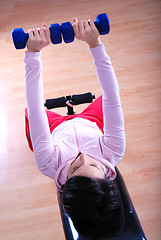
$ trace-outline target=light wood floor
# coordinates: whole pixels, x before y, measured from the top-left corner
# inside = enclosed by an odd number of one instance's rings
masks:
[[[124,114],[127,140],[126,153],[123,160],[118,166],[123,176],[147,238],[153,240],[160,240],[161,232],[161,182],[160,178],[161,164],[161,75],[161,0],[95,0],[83,1],[73,0],[69,1],[47,0],[0,0],[0,7],[0,240],[64,240],[64,236],[57,202],[56,189],[54,182],[40,173],[35,163],[34,158],[28,147],[24,132],[25,89],[24,84],[24,50],[17,51],[13,45],[11,37],[12,28],[21,27],[27,32],[29,28],[39,27],[44,21],[48,24],[59,22],[71,21],[75,16],[81,19],[95,19],[98,14],[104,12],[108,14],[111,24],[111,34],[101,37],[112,60],[119,83]],[[45,98],[59,97],[64,95],[82,93],[91,91],[98,97],[101,93],[90,54],[85,43],[76,41],[70,44],[51,45],[42,51],[43,67],[44,89]],[[78,113],[86,106],[80,106],[75,109]],[[65,110],[58,111],[65,114]]]

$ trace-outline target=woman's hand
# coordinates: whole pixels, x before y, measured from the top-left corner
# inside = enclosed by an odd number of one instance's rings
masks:
[[[42,24],[44,25],[40,28],[34,29],[30,29],[29,32],[29,38],[27,42],[27,47],[28,51],[33,52],[38,52],[45,47],[49,45],[51,41],[50,36],[50,31],[46,24]]]
[[[76,19],[75,17],[73,20],[73,28],[76,39],[84,41],[88,44],[90,48],[93,48],[100,45],[101,43],[100,36],[98,31],[93,21],[91,20],[78,21],[77,17]]]

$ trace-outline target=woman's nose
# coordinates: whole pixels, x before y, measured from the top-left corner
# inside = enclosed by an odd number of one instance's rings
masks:
[[[85,154],[81,154],[80,156],[80,160],[81,164],[86,165],[88,165],[88,158]]]

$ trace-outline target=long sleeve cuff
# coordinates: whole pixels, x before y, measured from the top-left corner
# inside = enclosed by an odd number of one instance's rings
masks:
[[[26,51],[25,54],[24,62],[29,66],[34,67],[40,67],[42,63],[41,62],[41,52],[32,52]]]
[[[110,59],[106,52],[104,45],[105,44],[102,44],[94,48],[89,48],[89,50],[92,55],[94,61],[98,61],[108,57]]]

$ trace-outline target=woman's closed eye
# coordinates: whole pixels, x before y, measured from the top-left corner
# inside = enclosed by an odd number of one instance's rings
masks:
[[[77,169],[81,167],[81,166],[77,167],[74,167],[72,173],[73,174]]]
[[[89,165],[97,168],[98,168],[96,164],[91,164]]]

